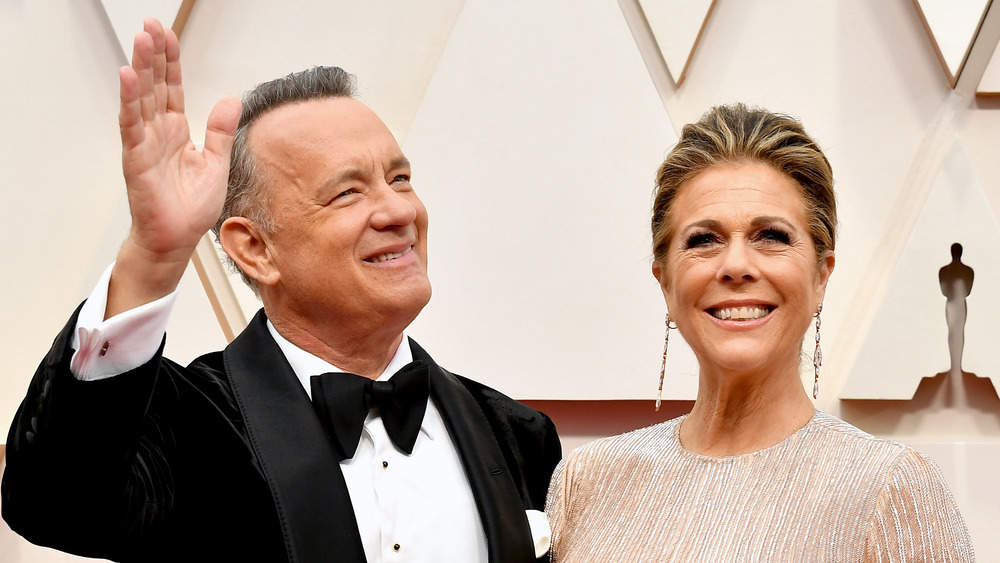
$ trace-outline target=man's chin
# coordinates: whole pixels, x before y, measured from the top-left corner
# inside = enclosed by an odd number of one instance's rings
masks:
[[[432,293],[430,284],[425,279],[425,283],[406,288],[400,288],[402,291],[395,292],[385,304],[383,310],[394,316],[415,318],[429,302]]]
[[[416,309],[416,315],[429,303],[432,295],[431,285],[427,282],[421,292],[414,296],[413,305]]]

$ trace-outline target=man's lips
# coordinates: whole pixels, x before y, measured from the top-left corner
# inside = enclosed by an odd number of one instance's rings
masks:
[[[749,321],[759,319],[765,317],[773,311],[775,307],[768,305],[758,305],[753,305],[713,308],[707,309],[707,312],[716,318],[721,320],[736,321]]]
[[[378,263],[399,258],[411,252],[413,248],[411,244],[401,250],[395,251],[388,251],[377,254],[364,259],[365,262],[374,263]]]

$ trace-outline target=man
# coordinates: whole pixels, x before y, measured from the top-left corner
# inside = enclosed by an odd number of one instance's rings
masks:
[[[177,38],[152,19],[135,41],[132,66],[121,69],[120,123],[132,228],[111,270],[61,333],[34,378],[9,433],[2,516],[28,540],[87,556],[133,561],[532,561],[545,551],[531,536],[541,536],[534,511],[542,509],[549,476],[562,453],[549,418],[488,388],[445,371],[402,333],[431,297],[426,271],[427,213],[410,184],[410,165],[380,118],[353,97],[351,77],[337,68],[317,68],[261,85],[246,97],[242,118],[237,100],[222,99],[209,117],[204,149],[200,154],[190,142],[184,111]],[[203,356],[185,368],[161,357],[164,326],[178,283],[199,238],[213,225],[222,246],[263,301],[264,309],[226,350]],[[411,398],[412,409],[396,409]]]

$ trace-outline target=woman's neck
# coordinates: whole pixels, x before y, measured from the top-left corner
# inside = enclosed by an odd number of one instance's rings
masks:
[[[768,376],[739,379],[731,378],[713,378],[701,373],[698,397],[691,412],[681,425],[680,438],[685,449],[702,455],[715,456],[736,455],[760,450],[780,442],[804,426],[813,416],[815,409],[805,392],[796,370],[791,370],[785,374],[773,373]]]

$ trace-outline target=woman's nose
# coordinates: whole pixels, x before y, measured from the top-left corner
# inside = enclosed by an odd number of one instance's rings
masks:
[[[717,275],[717,280],[730,282],[735,281],[742,282],[756,280],[759,276],[759,271],[755,262],[755,257],[753,251],[745,241],[741,239],[730,241],[720,256],[720,263]]]

